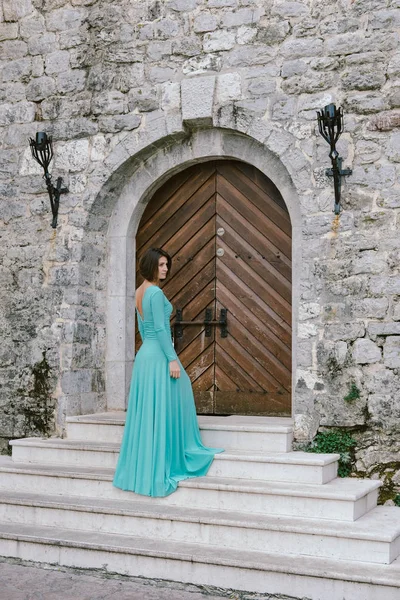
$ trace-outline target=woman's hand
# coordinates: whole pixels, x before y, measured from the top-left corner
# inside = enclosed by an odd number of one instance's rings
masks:
[[[170,375],[172,378],[176,379],[180,378],[180,368],[179,363],[175,360],[174,360],[169,363],[169,367]]]

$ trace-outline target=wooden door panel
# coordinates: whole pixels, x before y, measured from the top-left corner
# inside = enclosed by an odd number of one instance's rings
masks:
[[[197,190],[191,194],[190,198],[184,203],[180,197],[181,204],[178,210],[173,210],[174,195],[168,203],[173,205],[169,208],[170,216],[167,209],[160,218],[158,212],[156,216],[149,220],[146,229],[137,236],[138,247],[138,251],[142,253],[149,247],[163,247],[180,229],[185,227],[192,217],[202,205],[206,203],[215,193],[215,179],[211,177]],[[191,193],[193,188],[190,188]]]
[[[274,355],[289,371],[291,368],[291,352],[289,347],[285,345],[281,339],[270,331],[265,325],[254,313],[250,313],[237,297],[229,292],[219,281],[218,284],[218,298],[223,307],[229,304],[230,309],[228,313],[239,321],[244,329],[250,332],[252,336]]]
[[[235,258],[240,258],[247,266],[251,270],[258,274],[272,289],[276,291],[278,295],[290,303],[291,299],[291,287],[290,282],[286,279],[259,253],[244,239],[234,232],[221,217],[217,216],[217,228],[223,227],[225,232],[218,241],[218,245],[222,243],[227,245],[235,255]]]
[[[270,194],[266,193],[248,176],[246,176],[237,168],[230,165],[224,165],[222,162],[218,167],[218,171],[224,176],[224,180],[227,181],[237,189],[241,194],[243,198],[251,198],[251,202],[270,220],[278,226],[282,231],[286,233],[288,239],[291,240],[291,225],[289,216],[287,210],[285,210],[271,198]]]
[[[245,365],[238,365],[234,358],[229,355],[225,348],[219,345],[220,340],[217,337],[216,344],[216,354],[218,354],[218,362],[216,366],[216,370],[218,369],[221,371],[235,383],[237,392],[246,389],[252,389],[256,391],[262,392],[263,389],[245,368]],[[223,381],[217,378],[216,383],[218,389],[224,390]]]
[[[215,187],[214,177],[212,177],[213,169],[210,167],[203,171],[195,173],[180,187],[176,189],[173,181],[160,189],[155,195],[144,212],[136,238],[137,244],[137,250],[141,250],[144,244],[148,245],[150,240],[158,231],[162,234],[166,223],[172,219],[182,208],[187,211],[187,207],[188,201],[199,193],[204,197],[208,193],[210,185]],[[158,210],[153,213],[152,206],[154,198],[159,206]],[[171,184],[173,192],[171,193]]]
[[[245,221],[252,223],[267,239],[284,253],[289,259],[291,256],[291,239],[270,219],[255,205],[230,183],[223,177],[219,175],[217,179],[217,188],[218,192],[228,203],[232,205]]]
[[[177,308],[183,309],[183,321],[203,321],[198,325],[182,325],[183,338],[176,338],[177,352],[192,382],[198,412],[224,414],[240,413],[261,414],[290,414],[291,364],[291,224],[284,202],[274,184],[252,166],[234,161],[216,161],[196,165],[174,177],[158,190],[144,213],[137,236],[139,254],[149,247],[164,247],[173,257],[172,274],[162,288],[174,306],[174,318]],[[222,307],[228,310],[227,338],[221,335],[221,325],[211,327],[211,336],[205,336],[204,316],[207,308],[211,308],[213,319],[218,321]]]
[[[284,344],[290,348],[291,344],[291,329],[289,324],[287,323],[275,312],[271,308],[267,303],[268,297],[261,297],[254,292],[254,288],[249,287],[226,267],[222,259],[218,263],[218,284],[230,290],[232,296],[238,299],[243,305],[245,310],[249,311],[264,323],[265,327],[280,339]],[[226,254],[224,258],[226,261]]]
[[[239,256],[235,255],[229,247],[225,245],[223,241],[219,241],[218,246],[224,250],[224,254],[220,259],[218,263],[220,269],[218,272],[218,278],[223,274],[219,272],[225,267],[225,271],[228,275],[236,280],[238,284],[242,281],[271,308],[273,312],[277,314],[279,318],[289,324],[291,321],[291,309],[290,304],[286,301],[254,271],[249,270],[247,265]]]
[[[291,281],[291,260],[286,257],[263,235],[248,221],[244,222],[239,215],[222,197],[217,194],[217,205],[219,218],[223,218],[224,222],[228,224],[230,228],[243,238],[244,237],[248,240],[256,251],[260,253],[263,258],[273,267],[279,271],[289,281]]]

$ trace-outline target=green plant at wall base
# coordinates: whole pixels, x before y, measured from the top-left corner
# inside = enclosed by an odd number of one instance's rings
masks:
[[[352,382],[349,389],[349,393],[344,397],[344,401],[349,402],[351,402],[360,398],[360,391],[355,382]]]
[[[398,507],[400,507],[400,494],[397,494],[394,499],[394,504]]]
[[[306,450],[313,453],[333,453],[340,454],[338,469],[338,477],[347,477],[351,472],[354,447],[356,446],[356,442],[352,436],[347,432],[339,431],[330,431],[328,432],[319,432]]]

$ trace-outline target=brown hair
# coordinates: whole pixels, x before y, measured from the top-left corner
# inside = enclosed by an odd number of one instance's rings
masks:
[[[170,273],[172,264],[172,260],[169,254],[163,250],[159,248],[149,248],[140,259],[139,267],[139,271],[143,278],[149,281],[157,281],[158,277],[158,270],[159,260],[161,256],[167,258],[167,265],[168,269],[167,276],[168,277]]]

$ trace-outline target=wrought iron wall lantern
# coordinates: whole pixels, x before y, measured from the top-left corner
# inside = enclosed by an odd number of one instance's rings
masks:
[[[335,198],[334,211],[335,215],[340,214],[341,208],[341,178],[352,174],[352,169],[342,169],[342,159],[336,149],[336,144],[343,130],[343,111],[342,107],[336,108],[335,104],[329,104],[320,111],[317,110],[319,131],[321,135],[327,142],[330,146],[330,151],[329,155],[332,163],[332,168],[326,170],[326,176],[333,177],[334,185]]]
[[[35,139],[30,138],[30,145],[33,158],[39,163],[44,170],[44,176],[50,199],[51,208],[53,217],[52,224],[53,229],[57,227],[57,223],[59,204],[60,195],[68,192],[68,188],[62,188],[62,177],[57,178],[56,186],[53,185],[51,176],[48,170],[51,161],[53,157],[52,138],[47,136],[47,134],[43,132],[38,132]]]

